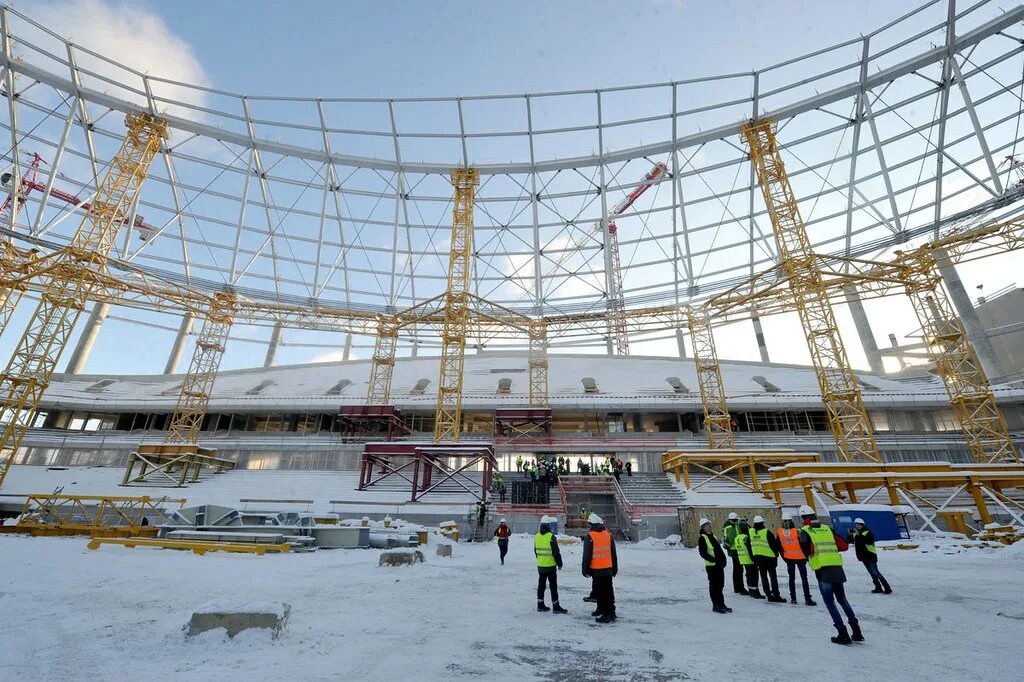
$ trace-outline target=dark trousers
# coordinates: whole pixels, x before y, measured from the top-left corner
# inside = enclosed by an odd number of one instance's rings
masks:
[[[796,572],[799,571],[803,588],[805,599],[810,599],[810,594],[807,573],[807,564],[806,560],[793,560],[783,559],[786,563],[788,572],[789,590],[791,598],[795,599],[796,594],[795,585]]]
[[[836,626],[843,626],[843,622],[842,617],[836,605],[837,601],[840,607],[841,606],[849,621],[857,621],[856,616],[846,597],[843,583],[827,583],[819,581],[819,589],[825,604]]]
[[[862,563],[864,563],[865,567],[872,579],[876,589],[890,590],[891,589],[889,585],[878,569],[877,565],[877,561],[867,561]]]
[[[594,575],[593,580],[594,589],[597,602],[597,610],[600,614],[615,615],[615,601],[613,585],[613,579],[611,575]]]
[[[743,569],[738,557],[738,552],[731,550],[728,553],[730,558],[730,562],[732,566],[732,579],[734,592],[739,593],[745,591],[743,579]]]
[[[508,539],[500,539],[499,537],[498,544],[499,550],[501,563],[503,564],[506,555],[508,551],[508,546],[509,542]]]
[[[754,559],[761,582],[767,596],[778,596],[778,586],[777,569],[775,560],[766,557],[756,556]]]
[[[545,593],[545,583],[550,584],[550,590],[553,604],[559,602],[557,583],[557,571],[552,571],[549,573],[539,573],[538,577],[537,600],[540,602],[544,601]]]
[[[746,576],[747,585],[747,589],[752,592],[758,592],[758,572],[756,564],[751,564],[747,565],[742,565]]]
[[[723,591],[725,583],[725,571],[723,566],[706,566],[709,586],[709,594],[713,607],[725,607]]]

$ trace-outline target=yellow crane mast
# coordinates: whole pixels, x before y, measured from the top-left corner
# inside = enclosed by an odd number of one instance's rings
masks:
[[[742,134],[749,146],[750,154],[773,228],[781,268],[787,280],[807,341],[826,413],[834,438],[839,459],[843,461],[882,461],[879,452],[857,379],[850,365],[837,325],[833,309],[828,299],[824,278],[817,257],[813,251],[778,146],[773,119],[761,119],[742,126]]]
[[[989,381],[959,318],[955,313],[943,286],[932,251],[919,250],[910,254],[899,254],[902,275],[907,281],[906,289],[922,329],[925,345],[948,394],[950,405],[960,424],[972,459],[979,463],[999,463],[1019,461],[1019,456],[1013,444],[1004,419],[989,385]]]
[[[547,329],[545,320],[541,318],[528,321],[528,341],[529,407],[548,407],[548,369],[547,346]]]
[[[158,151],[161,140],[167,138],[167,122],[146,113],[132,112],[126,116],[127,135],[97,189],[96,195],[71,243],[62,251],[57,263],[43,277],[41,298],[0,380],[0,487],[3,482],[26,433],[33,423],[41,400],[76,322],[96,289],[102,286],[95,272],[105,272],[106,259],[118,234],[136,201],[153,159]]]
[[[366,403],[370,405],[387,405],[390,398],[391,381],[394,367],[399,325],[398,317],[393,315],[382,315],[377,317],[377,331],[374,351],[371,361],[370,376]]]
[[[461,409],[464,359],[469,309],[469,291],[473,238],[473,212],[476,188],[479,182],[478,171],[474,168],[458,168],[451,173],[451,180],[454,188],[453,211],[448,281],[444,307],[445,314],[441,337],[441,354],[434,438],[434,442],[459,441],[461,426]]]
[[[693,347],[693,354],[704,413],[704,427],[707,433],[710,449],[735,449],[735,443],[732,428],[732,419],[729,411],[708,312],[703,308],[692,308],[688,311],[687,322]]]

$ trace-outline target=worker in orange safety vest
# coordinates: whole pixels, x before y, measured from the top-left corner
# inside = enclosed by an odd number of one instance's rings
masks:
[[[783,526],[777,529],[777,537],[782,550],[782,556],[788,570],[790,603],[797,604],[795,584],[796,571],[799,571],[804,594],[804,603],[809,606],[817,605],[810,593],[807,572],[807,558],[801,549],[798,535],[799,531],[792,520],[792,515],[787,513],[783,515]]]
[[[593,577],[593,588],[597,601],[597,608],[592,614],[598,623],[607,623],[616,620],[616,612],[613,581],[618,569],[617,554],[614,540],[603,524],[603,519],[592,512],[588,518],[591,530],[584,538],[582,569],[583,577]]]

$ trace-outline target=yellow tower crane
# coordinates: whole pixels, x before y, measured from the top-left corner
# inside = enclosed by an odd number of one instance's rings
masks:
[[[691,308],[687,315],[687,323],[693,347],[693,352],[704,413],[704,427],[707,433],[710,449],[735,449],[735,443],[729,411],[708,312],[703,308]]]
[[[447,290],[445,295],[444,316],[441,338],[441,354],[434,438],[434,443],[446,441],[458,442],[460,435],[464,357],[469,313],[470,281],[473,239],[473,212],[476,188],[479,182],[478,170],[474,168],[458,168],[451,173],[451,180],[454,188],[453,215]]]
[[[742,134],[749,146],[750,154],[773,228],[781,268],[787,280],[807,341],[825,409],[840,460],[881,462],[881,459],[857,379],[850,365],[844,345],[839,333],[834,312],[826,294],[823,274],[808,237],[777,143],[774,121],[769,118],[748,122],[742,128]]]
[[[162,139],[167,138],[167,122],[147,113],[133,112],[126,116],[127,133],[121,148],[114,157],[97,189],[96,196],[71,242],[42,277],[40,300],[0,380],[0,487],[3,482],[26,433],[33,423],[40,403],[76,322],[96,289],[103,285],[94,273],[105,273],[107,255],[139,195],[144,180]]]

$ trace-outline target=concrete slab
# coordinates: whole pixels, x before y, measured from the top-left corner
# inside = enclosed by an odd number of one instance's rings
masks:
[[[263,604],[245,604],[233,606],[217,605],[212,604],[201,607],[194,613],[185,628],[186,637],[191,637],[213,629],[224,628],[229,639],[245,630],[255,628],[270,629],[273,640],[277,638],[287,622],[291,609],[289,604],[275,602]]]
[[[390,566],[402,566],[411,565],[424,562],[424,556],[422,552],[417,549],[412,551],[395,551],[383,552],[380,557],[379,562],[379,567]]]

